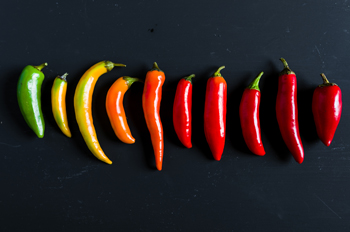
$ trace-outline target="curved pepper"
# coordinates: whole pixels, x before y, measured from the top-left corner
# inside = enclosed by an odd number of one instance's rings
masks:
[[[178,83],[175,96],[173,108],[173,122],[175,131],[179,139],[184,146],[188,148],[192,147],[191,139],[192,131],[192,78],[196,76],[193,74],[189,76],[181,79]]]
[[[57,76],[54,81],[53,84],[51,91],[51,96],[52,110],[54,118],[57,124],[60,129],[67,137],[71,137],[71,132],[69,128],[68,123],[66,111],[66,102],[67,82],[66,78],[68,74],[69,73],[65,73],[65,74],[61,76]]]
[[[304,159],[304,152],[302,142],[300,137],[299,128],[298,118],[297,95],[297,81],[295,73],[290,69],[284,58],[279,59],[283,62],[284,68],[281,72],[279,76],[278,83],[278,90],[276,104],[276,114],[278,123],[283,139],[289,150],[292,154],[294,158],[298,163],[302,163]]]
[[[165,80],[165,76],[164,71],[160,70],[156,62],[154,62],[153,67],[150,71],[147,72],[144,87],[142,98],[142,102],[144,114],[147,126],[149,130],[154,151],[155,159],[156,166],[159,171],[162,170],[163,156],[164,152],[163,129],[159,113],[161,100],[162,96],[162,87]]]
[[[36,66],[29,65],[24,68],[20,76],[17,86],[17,97],[20,110],[25,120],[28,125],[35,133],[39,138],[43,138],[44,135],[45,125],[41,107],[41,89],[42,83],[44,79],[44,75],[41,71],[41,69],[47,66],[47,63],[43,63],[42,65]]]
[[[117,137],[124,143],[131,144],[135,142],[135,140],[130,131],[127,121],[124,108],[123,103],[124,96],[126,92],[135,81],[140,81],[140,79],[126,76],[117,79],[112,85],[109,89],[106,98],[106,110],[112,127]]]
[[[323,79],[323,84],[319,85],[315,90],[313,95],[312,104],[312,108],[314,119],[316,126],[317,133],[321,141],[328,147],[331,143],[333,138],[341,117],[342,107],[342,95],[341,90],[337,84],[329,82],[323,72],[321,75]]]
[[[119,66],[126,67],[122,64],[116,64],[110,61],[101,61],[88,69],[83,75],[79,81],[76,88],[74,98],[74,106],[76,118],[79,128],[84,139],[89,149],[95,157],[108,164],[112,164],[112,162],[105,154],[100,146],[99,142],[97,138],[92,116],[91,108],[93,91],[96,83],[99,77],[103,74],[107,72],[112,70],[115,66]]]
[[[240,116],[240,120],[244,139],[250,151],[257,155],[261,156],[265,155],[265,151],[262,142],[261,138],[260,121],[259,115],[260,99],[261,95],[259,87],[259,83],[260,79],[263,74],[262,71],[244,91],[240,104],[239,112]]]
[[[222,76],[220,72],[226,66],[222,66],[215,72],[213,76],[208,79],[206,89],[205,103],[204,116],[204,130],[206,139],[209,145],[211,151],[215,160],[219,161],[221,158],[224,149],[226,133],[226,113],[227,91],[227,85],[225,80]]]

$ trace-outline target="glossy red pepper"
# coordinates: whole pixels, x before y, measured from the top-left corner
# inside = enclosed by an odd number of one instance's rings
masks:
[[[226,113],[227,91],[227,85],[225,80],[222,76],[220,71],[226,67],[222,66],[215,72],[213,76],[208,79],[207,83],[205,100],[204,119],[204,130],[206,139],[209,145],[211,151],[215,160],[219,161],[221,158],[224,149],[226,133]]]
[[[144,87],[142,98],[142,104],[146,123],[150,133],[152,144],[154,150],[155,160],[156,166],[159,171],[162,170],[162,166],[163,160],[164,149],[163,128],[159,113],[162,96],[162,87],[165,80],[165,76],[164,71],[160,70],[156,62],[154,62],[153,68],[147,72]]]
[[[184,146],[188,148],[192,147],[191,139],[192,129],[192,79],[195,75],[193,74],[189,76],[181,79],[178,83],[175,96],[173,108],[173,122],[175,131],[179,139]]]
[[[259,87],[259,83],[260,79],[264,72],[261,72],[245,90],[244,90],[240,104],[239,113],[243,136],[246,143],[250,151],[257,155],[261,156],[265,155],[265,151],[262,142],[261,137],[260,120],[259,115],[260,99],[261,95]]]
[[[278,83],[278,90],[276,104],[276,114],[279,127],[281,133],[284,141],[294,158],[298,163],[302,163],[304,159],[304,152],[302,142],[300,137],[299,128],[298,116],[297,97],[297,81],[295,73],[290,69],[284,58],[279,59],[283,62],[284,68],[281,72],[279,76]]]
[[[323,72],[321,75],[323,79],[323,84],[319,85],[315,90],[313,96],[312,105],[312,109],[317,132],[320,139],[326,146],[330,145],[332,141],[341,117],[342,107],[342,95],[341,90],[337,84],[329,82]]]

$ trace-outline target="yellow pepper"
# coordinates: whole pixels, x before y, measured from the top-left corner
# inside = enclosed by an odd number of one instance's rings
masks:
[[[101,147],[97,138],[92,116],[91,107],[93,91],[96,83],[99,77],[103,74],[107,72],[112,70],[116,66],[120,66],[125,67],[125,64],[116,64],[110,61],[101,61],[90,68],[85,72],[78,83],[75,91],[74,100],[74,106],[76,118],[80,131],[89,149],[95,157],[108,164],[112,164],[112,161],[106,156]]]

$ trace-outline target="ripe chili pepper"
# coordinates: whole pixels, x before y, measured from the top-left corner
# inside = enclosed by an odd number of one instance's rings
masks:
[[[181,79],[178,83],[175,96],[173,108],[173,122],[175,131],[179,139],[184,146],[188,148],[192,147],[191,139],[192,129],[192,78],[196,76],[193,74],[189,76]]]
[[[278,83],[278,90],[276,104],[276,113],[277,119],[279,126],[283,139],[294,158],[298,163],[302,163],[304,158],[304,152],[302,143],[299,132],[298,112],[297,101],[297,81],[295,73],[290,69],[285,59],[281,58],[280,59],[285,67],[281,72],[279,76]]]
[[[259,83],[260,79],[263,73],[262,71],[244,91],[240,104],[239,113],[243,136],[246,143],[250,151],[257,155],[261,156],[265,155],[265,151],[262,142],[261,137],[260,122],[259,113],[260,101],[261,93],[259,87]]]
[[[144,114],[147,126],[149,130],[154,151],[155,159],[156,166],[159,171],[162,170],[163,156],[164,152],[163,129],[159,113],[161,100],[162,96],[162,87],[165,80],[165,76],[164,71],[160,70],[156,62],[154,62],[153,67],[150,71],[147,72],[143,91],[142,102]]]
[[[51,96],[52,110],[54,118],[61,131],[68,137],[71,137],[71,132],[69,128],[68,123],[66,111],[66,102],[67,82],[66,78],[68,74],[69,73],[65,73],[65,74],[61,76],[57,76],[54,81],[51,91]]]
[[[95,157],[108,164],[113,164],[105,154],[100,146],[99,142],[97,138],[92,116],[91,108],[93,91],[96,83],[99,77],[106,72],[111,71],[114,67],[119,66],[126,67],[122,64],[116,64],[110,61],[101,61],[88,69],[83,75],[79,81],[76,88],[74,98],[74,105],[76,118],[79,128],[84,139],[89,149]]]
[[[36,66],[29,65],[24,68],[20,76],[17,86],[17,97],[20,110],[25,120],[28,125],[35,133],[39,138],[43,138],[44,135],[45,125],[41,107],[41,89],[42,83],[44,79],[44,75],[41,71],[41,69],[47,66],[47,63],[43,63],[42,65]]]
[[[317,133],[322,142],[328,147],[331,143],[333,138],[341,117],[342,107],[342,95],[341,90],[337,84],[329,82],[323,72],[321,75],[323,79],[323,84],[319,85],[315,90],[313,96],[312,104],[312,108],[314,119],[316,126]]]
[[[204,130],[206,139],[209,145],[211,151],[215,160],[220,160],[224,149],[226,133],[226,113],[227,91],[227,85],[225,80],[222,76],[220,72],[226,66],[221,66],[214,74],[213,76],[208,79],[206,89],[205,103],[204,116]]]
[[[106,109],[110,122],[115,133],[118,138],[124,143],[131,144],[135,142],[134,138],[131,134],[127,121],[124,108],[123,103],[124,96],[126,92],[135,81],[140,81],[140,79],[126,76],[117,79],[109,89],[106,98]]]

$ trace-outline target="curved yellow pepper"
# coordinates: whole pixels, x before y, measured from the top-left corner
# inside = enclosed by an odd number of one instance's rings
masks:
[[[107,72],[112,70],[116,66],[120,66],[125,67],[125,64],[116,64],[110,61],[101,61],[90,68],[85,72],[78,83],[75,91],[74,100],[74,106],[76,118],[79,128],[84,139],[89,149],[95,157],[108,164],[112,164],[112,161],[106,156],[101,147],[97,138],[92,116],[91,107],[93,91],[96,83],[99,77],[103,74]]]

